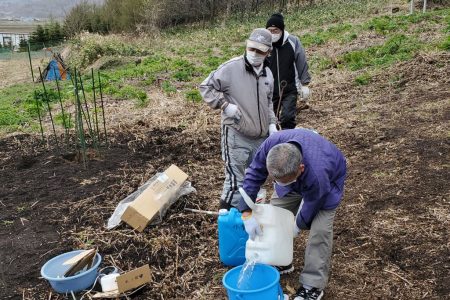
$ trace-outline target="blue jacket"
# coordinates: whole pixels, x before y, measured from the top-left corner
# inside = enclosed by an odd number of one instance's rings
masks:
[[[301,150],[303,157],[302,162],[305,166],[304,172],[298,177],[296,182],[284,187],[274,184],[278,197],[283,197],[292,192],[300,194],[303,198],[303,204],[297,215],[297,226],[301,229],[309,229],[314,218],[319,210],[326,210],[335,209],[340,203],[343,193],[346,174],[346,159],[336,146],[314,131],[306,129],[292,129],[280,131],[268,137],[258,150],[249,168],[247,169],[244,181],[243,188],[254,202],[260,188],[264,183],[268,176],[268,172],[266,168],[266,161],[267,155],[271,148],[278,144],[285,143],[291,143],[297,146]],[[238,208],[242,211],[249,209],[242,198]]]

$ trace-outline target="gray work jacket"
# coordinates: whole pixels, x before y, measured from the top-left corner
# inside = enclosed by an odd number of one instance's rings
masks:
[[[273,109],[272,99],[274,83],[273,75],[268,67],[264,66],[261,72],[257,75],[252,67],[245,58],[245,56],[239,56],[228,61],[223,64],[216,70],[211,73],[201,84],[199,88],[201,94],[205,102],[213,109],[220,109],[223,104],[227,102],[237,105],[239,109],[238,114],[233,117],[227,117],[222,111],[222,124],[231,126],[244,135],[250,137],[264,137],[268,135],[269,124],[276,124],[276,118]]]

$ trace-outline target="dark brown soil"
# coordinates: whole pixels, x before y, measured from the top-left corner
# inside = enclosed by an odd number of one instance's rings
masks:
[[[108,147],[89,152],[87,168],[79,161],[79,155],[65,151],[61,153],[51,144],[41,144],[37,136],[21,135],[0,139],[0,290],[2,299],[63,299],[64,295],[56,295],[39,273],[40,267],[50,258],[73,249],[97,247],[104,259],[103,266],[115,264],[126,271],[147,263],[152,269],[152,282],[132,299],[226,299],[226,294],[220,280],[227,269],[218,260],[216,219],[211,216],[187,213],[183,207],[216,210],[224,176],[220,156],[219,119],[203,105],[185,104],[184,112],[175,116],[186,122],[185,116],[195,116],[198,110],[207,111],[212,121],[196,131],[183,127],[153,127],[149,118],[112,131]],[[413,62],[401,63],[377,74],[368,86],[356,86],[351,75],[330,73],[314,82],[310,108],[299,113],[299,126],[314,128],[339,146],[348,158],[349,171],[345,197],[336,217],[332,272],[325,299],[450,299],[450,238],[449,167],[450,83],[448,71],[450,55],[441,53],[425,57],[416,57]],[[131,193],[154,174],[167,168],[171,164],[176,164],[187,173],[197,192],[184,197],[169,210],[162,224],[146,228],[143,233],[136,233],[124,224],[110,232],[103,227],[119,201]],[[292,294],[298,285],[298,276],[302,265],[306,234],[302,233],[295,246],[295,272],[281,279],[284,292]]]

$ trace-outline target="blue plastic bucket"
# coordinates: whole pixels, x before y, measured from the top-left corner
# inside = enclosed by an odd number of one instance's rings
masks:
[[[97,253],[92,267],[84,272],[68,277],[63,277],[65,273],[71,266],[69,265],[63,265],[64,262],[85,250],[77,250],[68,252],[55,257],[46,262],[41,269],[41,274],[50,284],[56,292],[61,293],[78,292],[92,287],[98,275],[97,271],[102,259],[99,253]]]
[[[243,266],[236,267],[228,271],[224,276],[222,282],[227,290],[228,298],[231,300],[273,300],[284,299],[283,291],[279,282],[280,276],[278,271],[272,266],[260,264],[256,264],[251,275],[248,280],[247,289],[239,289],[237,285],[240,273]]]

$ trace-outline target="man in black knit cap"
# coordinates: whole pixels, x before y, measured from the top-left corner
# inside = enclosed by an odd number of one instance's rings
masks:
[[[266,27],[272,34],[272,42],[273,50],[269,58],[269,65],[274,77],[274,92],[273,96],[274,112],[280,120],[280,125],[282,129],[291,129],[296,127],[297,99],[298,95],[304,102],[309,96],[309,89],[307,86],[310,82],[311,78],[309,72],[304,48],[297,37],[288,33],[285,29],[284,18],[281,13],[276,13],[271,16],[267,22]],[[281,99],[281,104],[278,103]]]

